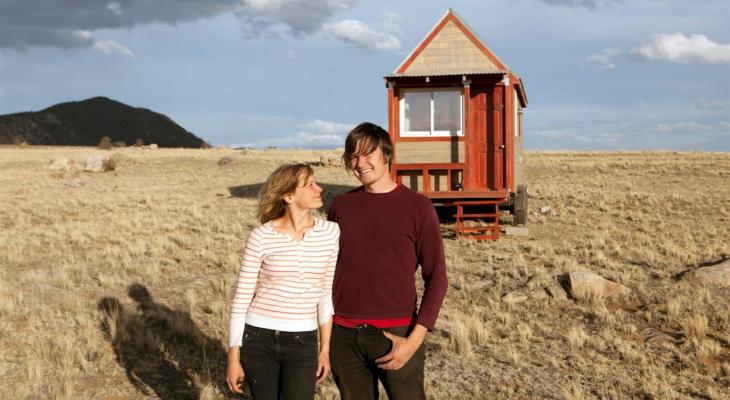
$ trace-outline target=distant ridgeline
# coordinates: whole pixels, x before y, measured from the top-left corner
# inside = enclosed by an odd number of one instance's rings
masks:
[[[193,148],[208,147],[207,143],[162,114],[143,108],[135,108],[105,97],[95,97],[83,101],[58,104],[37,112],[28,112],[0,115],[0,144],[16,144],[23,143],[39,145],[96,146],[102,137],[109,136],[113,142],[123,142],[127,145],[133,145],[139,138],[146,144],[154,143],[161,147],[178,147]]]

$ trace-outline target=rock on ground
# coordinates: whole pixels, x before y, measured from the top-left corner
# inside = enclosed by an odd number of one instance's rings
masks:
[[[730,260],[725,261],[716,265],[698,268],[687,272],[684,276],[684,280],[709,285],[723,287],[730,287]]]
[[[630,294],[630,289],[623,285],[606,279],[595,273],[587,271],[576,271],[568,274],[568,279],[571,295],[577,299],[589,299],[615,297],[624,297]]]
[[[70,171],[76,169],[74,161],[68,158],[57,158],[50,163],[47,167],[48,170],[57,171]]]
[[[114,159],[108,156],[91,155],[86,159],[86,164],[85,171],[90,172],[104,172],[114,170],[116,167],[116,163]]]
[[[336,166],[340,164],[340,158],[338,157],[334,157],[325,155],[321,155],[320,158],[320,165],[325,166]]]

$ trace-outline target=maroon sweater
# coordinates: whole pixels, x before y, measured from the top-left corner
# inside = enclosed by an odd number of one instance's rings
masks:
[[[443,246],[438,219],[433,206],[428,198],[400,185],[389,193],[369,193],[362,187],[337,196],[329,208],[328,220],[338,222],[340,229],[340,251],[333,284],[333,302],[336,315],[351,319],[387,319],[415,317],[415,322],[431,330],[434,326],[447,289],[447,281]],[[425,288],[419,308],[414,275],[420,265]]]

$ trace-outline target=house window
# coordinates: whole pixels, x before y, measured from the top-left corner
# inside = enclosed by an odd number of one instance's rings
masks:
[[[403,90],[400,102],[401,136],[463,136],[463,109],[462,90],[456,89],[424,90],[413,89]]]

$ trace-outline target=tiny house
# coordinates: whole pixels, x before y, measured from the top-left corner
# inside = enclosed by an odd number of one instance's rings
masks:
[[[393,73],[384,77],[388,93],[388,128],[395,147],[395,153],[391,172],[396,181],[429,197],[438,208],[452,210],[456,223],[457,234],[473,236],[477,239],[498,239],[500,209],[508,209],[514,216],[515,224],[525,224],[527,217],[527,191],[524,177],[522,116],[527,100],[522,79],[483,43],[455,12],[450,9]]]

